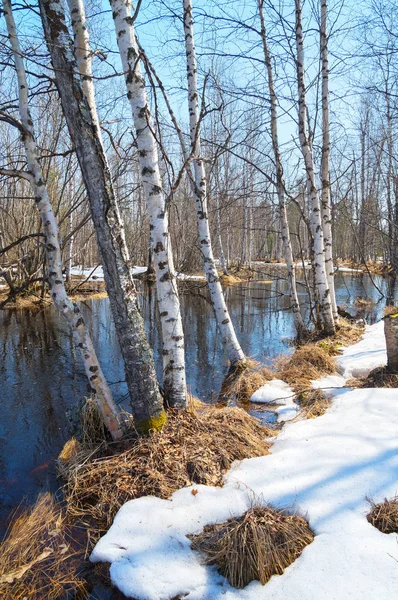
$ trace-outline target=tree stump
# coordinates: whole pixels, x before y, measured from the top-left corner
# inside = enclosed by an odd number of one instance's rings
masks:
[[[398,373],[398,307],[394,313],[388,314],[384,317],[384,329],[386,342],[387,354],[387,365],[388,371],[394,373]]]

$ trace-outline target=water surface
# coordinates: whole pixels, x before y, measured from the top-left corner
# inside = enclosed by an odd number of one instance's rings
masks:
[[[54,461],[63,445],[73,432],[76,409],[83,402],[89,388],[79,356],[74,347],[68,327],[52,307],[39,310],[0,310],[0,386],[1,408],[0,431],[0,534],[7,515],[25,496],[31,503],[39,491],[56,489],[59,484],[55,476]],[[227,288],[226,295],[232,319],[245,354],[266,364],[270,364],[275,357],[291,351],[294,328],[283,270],[269,269],[257,275],[260,280],[273,279],[272,283],[250,282]],[[182,310],[185,335],[188,386],[192,394],[210,402],[216,399],[228,365],[222,350],[211,307],[206,298],[206,289],[200,285],[182,294]],[[118,403],[128,409],[127,394],[120,354],[110,313],[108,299],[85,301],[83,308],[101,364]],[[386,300],[374,286],[367,275],[337,274],[336,279],[336,291],[339,304],[356,313],[355,300],[358,296],[371,298],[375,304],[359,315],[372,323],[381,317]],[[139,300],[144,317],[148,335],[155,352],[156,368],[161,377],[161,357],[155,293],[140,284]],[[387,282],[379,277],[373,277],[382,294],[387,295]],[[308,318],[307,295],[301,290],[299,299],[303,304],[303,315]],[[261,409],[253,407],[252,412],[258,413]]]

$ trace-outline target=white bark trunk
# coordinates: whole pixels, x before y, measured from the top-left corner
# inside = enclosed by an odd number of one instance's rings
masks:
[[[338,322],[338,316],[334,282],[334,274],[333,251],[330,182],[330,130],[329,107],[329,77],[328,54],[327,17],[327,0],[321,0],[321,16],[320,45],[322,68],[322,134],[323,138],[322,145],[322,161],[321,165],[322,185],[322,218],[324,235],[325,257],[325,263],[328,285],[329,285],[331,306],[334,320]]]
[[[45,247],[48,269],[48,280],[51,296],[56,307],[68,322],[72,329],[75,343],[80,348],[87,377],[94,392],[105,424],[114,439],[119,439],[123,432],[120,414],[113,400],[111,393],[100,366],[82,314],[78,305],[70,301],[67,295],[63,278],[61,251],[57,223],[46,187],[38,158],[33,125],[28,105],[28,86],[22,56],[11,7],[9,0],[3,0],[8,33],[13,53],[18,82],[19,100],[19,107],[21,122],[25,130],[22,136],[31,178],[31,184],[34,194],[35,202],[39,212],[45,238]]]
[[[71,18],[71,22],[74,35],[74,54],[81,77],[83,91],[88,101],[92,119],[98,131],[101,138],[100,124],[96,107],[94,87],[92,77],[92,56],[88,29],[86,23],[86,18],[83,0],[67,0]]]
[[[193,160],[195,183],[195,194],[197,219],[200,243],[206,277],[218,327],[221,333],[223,344],[232,366],[237,365],[240,361],[244,361],[245,357],[237,338],[226,304],[214,260],[208,219],[206,177],[203,160],[201,155],[200,132],[196,57],[191,0],[183,0],[184,18],[184,27],[187,63],[188,101],[190,124],[191,147],[193,151]]]
[[[77,72],[71,41],[65,21],[63,6],[61,0],[40,0],[39,5],[46,38],[56,76],[56,81],[70,135],[73,141],[87,192],[103,266],[105,279],[118,339],[124,362],[126,379],[136,428],[140,431],[161,427],[165,421],[162,398],[159,391],[152,351],[146,337],[143,320],[137,306],[134,284],[129,266],[129,258],[124,238],[124,232],[112,183],[112,179],[102,144]]]
[[[66,257],[65,262],[65,278],[67,283],[69,283],[71,279],[71,273],[73,253],[73,244],[74,240],[73,231],[73,212],[71,211],[68,217],[68,235],[70,236],[66,244],[65,253]]]
[[[264,58],[267,70],[268,85],[270,98],[271,126],[271,133],[276,169],[277,190],[279,206],[282,242],[287,268],[287,274],[291,307],[293,315],[297,335],[300,339],[305,330],[304,322],[301,314],[296,285],[296,275],[288,221],[286,208],[284,179],[283,174],[283,169],[279,146],[277,123],[277,99],[275,91],[271,58],[268,47],[266,31],[263,10],[263,0],[258,0],[261,28],[261,34],[263,46]]]
[[[307,189],[311,204],[311,226],[314,242],[314,259],[315,283],[318,294],[320,310],[324,331],[328,334],[333,334],[335,330],[325,263],[325,248],[319,197],[315,182],[314,165],[310,141],[307,135],[307,113],[304,74],[304,56],[302,23],[301,0],[295,0],[296,26],[296,48],[297,52],[296,63],[298,90],[299,139],[305,165],[307,181]]]
[[[126,78],[127,95],[131,105],[136,135],[143,188],[150,220],[150,237],[153,250],[153,259],[156,275],[157,295],[163,338],[163,364],[165,397],[169,404],[176,407],[185,407],[187,394],[186,387],[184,349],[184,338],[177,285],[175,276],[168,225],[168,218],[158,161],[157,144],[154,133],[154,126],[151,116],[146,93],[145,84],[140,65],[138,48],[132,19],[131,0],[110,0],[114,21],[118,46]]]

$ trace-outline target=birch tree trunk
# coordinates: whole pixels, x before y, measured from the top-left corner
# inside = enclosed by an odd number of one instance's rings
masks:
[[[140,58],[132,18],[130,0],[110,0],[118,45],[124,71],[128,97],[131,106],[136,135],[142,183],[150,221],[150,239],[153,252],[153,262],[156,274],[157,296],[163,339],[163,364],[165,397],[170,406],[185,408],[187,399],[184,351],[184,339],[178,291],[174,268],[168,225],[168,217],[159,166],[157,144],[154,132],[154,127],[148,103],[144,80],[139,62]]]
[[[192,0],[183,0],[185,41],[187,62],[188,102],[190,125],[191,149],[193,153],[193,159],[196,209],[200,243],[206,277],[218,327],[221,333],[224,348],[233,367],[244,361],[245,357],[237,338],[228,310],[214,260],[208,219],[207,198],[207,185],[204,165],[201,153],[200,132],[200,125],[197,78],[196,52],[194,44],[194,35],[192,11]]]
[[[43,26],[56,77],[56,82],[70,135],[73,141],[87,192],[103,266],[105,279],[117,335],[124,362],[126,378],[136,429],[145,432],[154,428],[161,428],[166,421],[162,398],[159,391],[152,351],[146,337],[143,320],[137,306],[135,289],[129,264],[129,258],[124,238],[124,232],[112,183],[112,179],[102,144],[78,75],[73,52],[73,45],[67,28],[62,4],[60,0],[40,0],[39,4]]]
[[[325,263],[327,278],[330,294],[330,299],[334,321],[338,321],[338,316],[334,282],[333,244],[332,233],[331,199],[330,190],[330,129],[329,106],[329,76],[328,53],[327,16],[327,0],[321,0],[321,17],[320,40],[320,47],[322,70],[322,156],[321,165],[322,187],[322,198],[321,202],[322,210],[322,219],[324,236],[325,258]]]
[[[69,285],[71,278],[71,273],[73,254],[73,244],[74,240],[73,229],[73,213],[71,210],[68,216],[68,233],[69,237],[66,244],[65,253],[66,257],[65,264],[66,262],[65,269],[65,280]]]
[[[39,212],[44,234],[49,286],[52,299],[57,308],[71,326],[75,343],[80,348],[87,377],[94,392],[105,424],[114,439],[119,439],[123,433],[121,416],[113,400],[112,395],[99,363],[83,317],[78,304],[71,302],[67,295],[63,278],[62,267],[61,249],[59,239],[58,227],[47,190],[38,157],[33,125],[28,104],[28,85],[20,47],[13,16],[9,0],[3,0],[4,12],[18,80],[19,108],[21,123],[24,129],[22,139],[25,149],[27,162],[31,176],[30,180],[36,205]]]
[[[315,182],[314,164],[312,152],[311,142],[307,133],[307,115],[306,96],[304,76],[304,55],[302,21],[301,0],[295,0],[296,30],[296,48],[297,54],[296,63],[298,90],[298,105],[299,139],[305,165],[307,182],[307,191],[311,204],[311,227],[313,235],[315,283],[318,293],[320,313],[324,330],[328,334],[333,334],[335,329],[326,271],[324,239],[320,206],[319,197]]]
[[[301,314],[296,285],[296,274],[286,208],[284,179],[283,174],[283,169],[279,146],[277,122],[277,99],[275,90],[271,57],[268,47],[263,8],[263,0],[258,0],[264,58],[267,71],[268,84],[270,100],[271,126],[271,131],[272,143],[276,168],[276,177],[280,216],[281,232],[284,254],[286,262],[290,301],[294,320],[297,337],[301,338],[305,331],[305,325]]]

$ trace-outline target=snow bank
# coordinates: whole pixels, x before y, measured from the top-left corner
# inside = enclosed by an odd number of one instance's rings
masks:
[[[89,277],[89,282],[94,280],[99,281],[104,281],[104,275],[102,266],[93,267],[89,267],[83,268],[80,264],[75,266],[71,267],[71,274],[76,276],[80,276]],[[133,266],[132,271],[133,275],[141,274],[147,272],[147,267],[139,266]]]
[[[367,326],[364,334],[361,340],[357,343],[344,349],[343,353],[337,360],[338,369],[343,377],[347,380],[351,377],[367,376],[374,368],[386,365],[387,361],[386,346],[384,332],[384,321],[381,321],[371,326]]]
[[[398,535],[384,535],[367,522],[366,514],[370,510],[365,498],[371,495],[376,502],[398,494],[398,394],[396,389],[335,389],[333,405],[322,417],[287,424],[273,446],[271,455],[242,461],[228,471],[223,489],[199,485],[180,489],[169,500],[147,497],[128,502],[119,511],[110,530],[97,544],[92,554],[91,560],[109,562],[112,581],[127,596],[142,600],[166,600],[179,596],[192,600],[342,600],[389,600],[398,597]],[[192,552],[187,534],[196,534],[207,524],[216,523],[241,514],[250,506],[253,497],[280,507],[296,505],[306,514],[316,535],[315,539],[281,577],[275,576],[264,586],[255,581],[242,590],[233,589],[213,568],[205,566],[199,554]],[[314,387],[339,387],[352,375],[365,373],[386,362],[383,322],[367,328],[362,340],[344,351],[338,361],[342,376],[328,376],[314,383]],[[273,380],[255,393],[252,401],[283,404],[278,410],[292,410],[291,389],[282,380]]]
[[[139,600],[163,600],[186,594],[188,600],[222,599],[271,600],[330,600],[349,598],[353,600],[389,600],[398,596],[398,554],[397,535],[383,535],[366,521],[368,506],[365,499],[370,494],[377,501],[398,492],[398,403],[396,389],[339,390],[331,408],[320,418],[287,424],[273,446],[271,455],[242,461],[227,474],[224,488],[196,486],[177,491],[169,501],[148,497],[129,502],[119,511],[110,530],[98,543],[92,555],[92,561],[110,561],[112,580],[123,593]],[[253,495],[279,506],[297,505],[308,514],[309,521],[316,534],[315,541],[306,548],[300,558],[279,577],[273,577],[265,587],[254,581],[243,590],[235,590],[211,567],[204,566],[199,555],[191,551],[186,534],[199,532],[206,523],[220,522],[243,513],[248,508]]]

